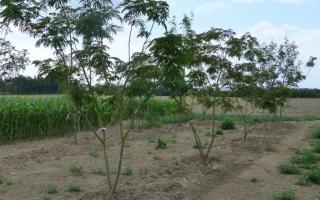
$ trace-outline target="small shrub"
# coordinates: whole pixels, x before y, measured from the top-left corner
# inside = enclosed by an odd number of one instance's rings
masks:
[[[156,160],[161,160],[161,157],[158,155],[154,154],[153,159]]]
[[[255,178],[250,179],[250,182],[255,183],[258,181],[257,178],[253,177]]]
[[[294,200],[296,199],[295,194],[295,192],[291,189],[287,190],[285,190],[279,193],[274,196],[273,196],[272,200]]]
[[[69,183],[68,187],[68,191],[73,192],[80,192],[81,190],[80,185],[79,184],[75,182],[70,182],[72,183]]]
[[[233,120],[229,119],[225,119],[221,124],[221,129],[224,130],[231,130],[235,129],[235,122]]]
[[[53,184],[48,184],[47,189],[47,194],[53,194],[57,193],[57,189],[55,185]]]
[[[318,128],[315,128],[311,134],[311,138],[314,139],[320,139],[320,127],[316,127]]]
[[[131,167],[129,166],[128,166],[125,168],[124,169],[122,173],[122,175],[128,176],[132,175],[133,171]]]
[[[308,186],[312,183],[311,182],[309,179],[307,174],[305,173],[301,175],[298,182],[296,183],[299,185],[304,186]]]
[[[172,133],[171,138],[176,139],[177,137],[178,136],[174,133]]]
[[[320,153],[320,139],[319,139],[312,141],[311,146],[312,144],[312,151],[315,153]]]
[[[170,142],[174,144],[178,143],[177,142],[176,137],[177,139],[177,135],[173,132],[170,137],[171,137]]]
[[[198,142],[194,142],[193,147],[195,149],[200,149],[201,148],[201,144]]]
[[[300,171],[297,165],[296,164],[288,163],[286,164],[284,164],[280,165],[279,169],[281,173],[286,174],[299,174],[300,172]]]
[[[12,183],[8,178],[1,174],[0,175],[0,187],[3,186],[7,186],[12,185]]]
[[[208,131],[205,136],[209,137],[213,137],[212,136],[211,132]]]
[[[70,168],[70,172],[74,174],[74,175],[81,176],[83,173],[83,167],[82,166],[77,164],[73,164]]]
[[[89,155],[94,158],[98,158],[99,156],[98,152],[96,148],[92,148],[91,150],[90,148]]]
[[[176,144],[177,142],[178,141],[174,138],[173,137],[170,141],[172,144]]]
[[[320,166],[315,166],[311,168],[311,170],[306,173],[306,176],[307,180],[308,180],[313,183],[318,184],[320,185]]]
[[[162,150],[167,148],[167,142],[164,140],[160,138],[157,140],[156,149],[156,150],[161,149]]]
[[[310,165],[314,164],[318,161],[318,157],[309,150],[303,150],[302,154],[300,155],[295,156],[291,158],[291,163],[298,165],[301,167],[306,168],[310,167]]]
[[[219,129],[216,131],[216,135],[224,135],[223,130]]]
[[[43,198],[43,200],[51,200],[51,198],[47,195],[46,194]]]

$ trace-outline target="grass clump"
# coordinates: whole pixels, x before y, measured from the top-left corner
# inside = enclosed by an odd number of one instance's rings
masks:
[[[224,130],[231,130],[235,129],[235,124],[234,120],[230,119],[226,118],[228,119],[223,120],[221,124],[221,129]]]
[[[304,151],[300,154],[302,155],[297,155],[291,158],[291,163],[294,164],[298,165],[303,168],[307,168],[311,165],[315,164],[319,159],[312,151],[308,150],[302,150]]]
[[[300,172],[299,168],[296,164],[290,163],[285,163],[287,164],[283,164],[279,166],[279,169],[282,174],[299,174]]]
[[[297,181],[297,185],[303,186],[307,186],[311,185],[311,182],[308,177],[306,173],[305,173],[301,175],[298,182]]]
[[[304,182],[308,183],[312,183],[319,184],[320,186],[320,166],[313,166],[310,170],[303,174],[303,175],[299,181],[304,180]]]
[[[154,160],[161,160],[161,157],[158,155],[154,154],[153,157]]]
[[[279,193],[274,196],[273,196],[272,200],[294,200],[296,199],[295,194],[295,193],[292,189],[288,189],[286,190],[285,190]]]
[[[47,194],[53,194],[57,193],[57,189],[55,185],[50,183],[49,185],[48,183],[47,190]]]
[[[170,142],[174,144],[177,143],[176,137],[177,139],[177,137],[175,133],[173,133],[170,137],[170,139],[171,137]]]
[[[81,176],[83,173],[83,167],[82,166],[77,164],[73,164],[72,166],[71,164],[70,171],[70,172],[74,174],[74,175]]]
[[[176,144],[177,142],[178,141],[174,138],[173,137],[170,141],[172,144]]]
[[[91,148],[89,152],[89,155],[94,158],[98,158],[99,156],[97,148]]]
[[[73,192],[80,192],[81,190],[80,185],[79,184],[75,182],[70,182],[72,183],[69,183],[68,187],[68,191]]]
[[[199,148],[204,149],[208,147],[208,143],[207,142],[203,143],[196,142],[193,144],[193,148],[196,149],[201,149]]]
[[[208,131],[205,136],[208,137],[212,137],[212,133],[209,131]]]
[[[0,187],[3,186],[7,186],[12,185],[11,179],[10,181],[7,177],[3,176],[5,175],[0,174]]]
[[[47,195],[46,194],[43,198],[43,200],[51,200],[51,198]]]
[[[224,135],[223,130],[219,129],[216,131],[216,135]]]
[[[160,138],[157,140],[156,149],[156,150],[161,149],[162,150],[167,148],[167,142],[164,140]]]
[[[131,167],[130,166],[126,166],[128,167],[125,167],[122,173],[122,175],[129,176],[133,174],[133,171]]]

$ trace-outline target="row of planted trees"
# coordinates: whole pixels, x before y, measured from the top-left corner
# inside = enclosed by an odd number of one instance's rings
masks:
[[[268,113],[280,113],[286,99],[288,89],[296,86],[304,78],[302,64],[298,59],[297,45],[286,40],[280,46],[274,43],[266,44],[260,44],[256,38],[248,33],[238,37],[232,30],[227,30],[212,28],[206,32],[198,33],[192,29],[192,19],[186,16],[181,23],[181,29],[173,20],[169,22],[169,7],[166,1],[146,0],[125,0],[116,5],[110,0],[81,0],[77,2],[73,2],[66,0],[26,0],[16,1],[0,0],[0,16],[2,29],[6,29],[12,25],[19,27],[19,29],[37,40],[36,45],[51,48],[54,53],[55,57],[33,62],[39,69],[41,76],[49,76],[59,80],[64,87],[66,93],[74,103],[74,112],[75,119],[84,118],[92,131],[103,147],[109,194],[109,199],[113,199],[118,183],[122,167],[122,160],[126,141],[135,122],[147,109],[147,104],[159,87],[169,92],[171,98],[177,102],[181,113],[188,112],[189,108],[185,97],[192,95],[207,110],[212,113],[212,136],[208,148],[204,149],[196,127],[191,120],[189,123],[200,153],[201,161],[206,164],[212,149],[216,135],[216,126],[215,119],[217,106],[226,111],[231,110],[239,113],[244,134],[244,142],[250,132],[247,120],[254,108],[258,108]],[[112,177],[106,140],[107,125],[115,122],[119,127],[120,148],[116,170],[116,175]],[[127,61],[122,60],[109,54],[109,46],[118,32],[122,30],[123,26],[129,28],[128,34]],[[112,116],[108,121],[102,120],[104,115],[101,108],[101,103],[96,103],[103,93],[94,89],[96,83],[107,90],[114,85],[122,86],[115,93],[104,98],[110,108],[108,116]],[[128,120],[123,118],[124,106],[131,98],[137,98],[141,100],[138,107]],[[97,116],[99,127],[93,126],[85,110],[93,108]],[[132,52],[132,42],[137,37],[143,40],[139,51]],[[154,39],[151,35],[156,26],[163,28],[165,33],[161,36]],[[312,56],[305,66],[309,68],[313,67],[316,59]],[[233,98],[225,97],[221,91],[228,90]]]

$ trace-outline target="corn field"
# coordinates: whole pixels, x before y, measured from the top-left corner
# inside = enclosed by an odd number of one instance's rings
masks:
[[[4,96],[0,98],[0,144],[11,143],[17,140],[28,140],[39,139],[47,137],[61,136],[69,134],[73,129],[73,124],[68,116],[70,112],[70,108],[72,107],[71,103],[62,96]]]
[[[80,122],[75,121],[72,102],[66,97],[62,95],[38,95],[34,96],[0,96],[0,144],[8,144],[20,140],[33,140],[53,137],[68,136],[79,129],[86,129],[87,127],[83,119],[80,118]],[[142,114],[147,116],[147,120],[152,120],[157,117],[176,113],[176,103],[169,100],[161,100],[153,99],[149,102],[147,112]],[[105,101],[99,100],[97,106],[103,115],[104,124],[110,119],[110,108],[113,109],[111,105],[105,104]],[[129,101],[123,114],[125,118],[129,118],[131,114],[137,106],[139,100],[134,99]],[[98,126],[94,108],[87,110],[88,117],[93,125],[97,127]],[[76,127],[79,123],[81,127]]]

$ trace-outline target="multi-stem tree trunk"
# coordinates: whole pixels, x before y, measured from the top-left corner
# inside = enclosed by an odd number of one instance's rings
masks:
[[[211,139],[207,152],[205,157],[205,161],[207,161],[211,150],[213,146],[214,141],[216,136],[215,130],[215,126],[216,110],[216,98],[214,95],[213,99],[212,114],[212,132]]]
[[[202,163],[206,164],[208,160],[211,150],[212,150],[214,141],[216,136],[215,129],[216,107],[215,100],[216,102],[216,98],[214,95],[213,99],[212,114],[212,121],[211,136],[211,140],[207,150],[206,152],[200,137],[192,122],[190,120],[189,124],[192,130],[194,137],[196,143],[198,148],[201,160]]]
[[[126,132],[127,133],[124,133],[123,126],[123,122],[120,122],[120,140],[121,142],[119,155],[117,168],[115,180],[112,187],[110,191],[109,200],[112,200],[113,198],[118,185],[119,180],[122,168],[123,155],[124,153],[125,145],[129,131],[128,129]]]

